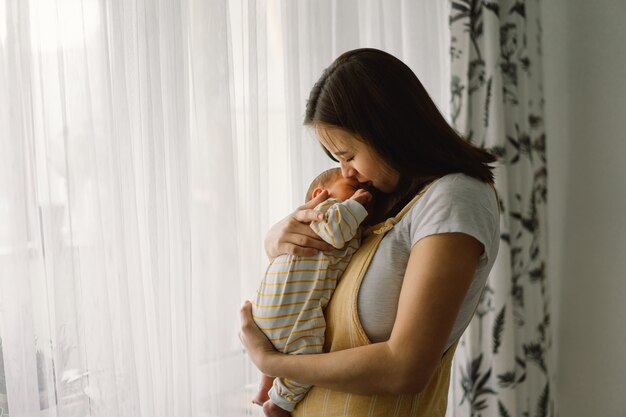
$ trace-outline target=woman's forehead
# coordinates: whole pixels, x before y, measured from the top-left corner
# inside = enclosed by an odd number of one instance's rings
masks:
[[[315,131],[319,141],[327,150],[334,154],[345,151],[350,150],[354,147],[357,140],[355,136],[349,132],[343,129],[337,127],[321,125],[316,125]]]

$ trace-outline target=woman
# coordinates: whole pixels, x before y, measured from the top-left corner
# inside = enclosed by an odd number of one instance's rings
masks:
[[[321,145],[329,156],[339,162],[344,176],[355,179],[376,193],[377,213],[387,213],[379,220],[390,219],[376,227],[350,262],[326,311],[327,327],[325,353],[316,355],[285,355],[277,352],[253,323],[248,302],[241,309],[242,325],[240,337],[253,362],[265,374],[293,379],[316,386],[295,410],[294,415],[394,415],[445,416],[450,365],[458,339],[471,319],[498,251],[499,235],[499,211],[490,164],[496,160],[491,154],[464,141],[445,121],[413,72],[399,60],[385,52],[373,49],[359,49],[344,53],[327,68],[313,88],[307,104],[305,124],[313,127]],[[285,253],[305,255],[330,249],[314,235],[307,224],[318,216],[311,208],[328,197],[324,193],[273,226],[266,236],[265,247],[270,258]]]

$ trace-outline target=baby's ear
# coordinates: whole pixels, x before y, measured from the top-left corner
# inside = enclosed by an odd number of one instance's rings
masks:
[[[325,190],[321,187],[318,187],[314,189],[311,195],[312,200],[313,199],[317,197],[320,193],[324,191]]]

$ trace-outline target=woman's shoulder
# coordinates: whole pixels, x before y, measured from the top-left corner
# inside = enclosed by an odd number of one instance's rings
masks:
[[[462,173],[454,173],[443,176],[431,183],[408,212],[408,221],[422,224],[426,222],[437,223],[459,220],[472,221],[481,220],[489,223],[497,220],[499,213],[498,203],[494,187],[490,184]]]
[[[409,211],[406,219],[412,245],[421,238],[431,234],[457,232],[462,232],[475,237],[487,247],[491,246],[492,240],[496,237],[499,224],[499,211],[497,198],[494,189],[490,184],[461,173],[446,175],[434,181],[417,201]]]
[[[492,187],[490,184],[478,179],[463,173],[451,173],[434,180],[431,184],[429,188],[433,189],[442,188],[476,189],[491,189]]]
[[[497,208],[497,199],[494,187],[490,184],[462,173],[452,173],[439,178],[430,184],[418,202],[423,204],[434,203],[440,204],[447,202],[451,204],[464,202],[478,204],[491,208]]]

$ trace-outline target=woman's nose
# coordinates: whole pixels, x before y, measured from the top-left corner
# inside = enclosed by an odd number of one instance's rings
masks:
[[[340,166],[343,178],[348,178],[352,177],[356,175],[356,170],[344,162],[340,162]]]

